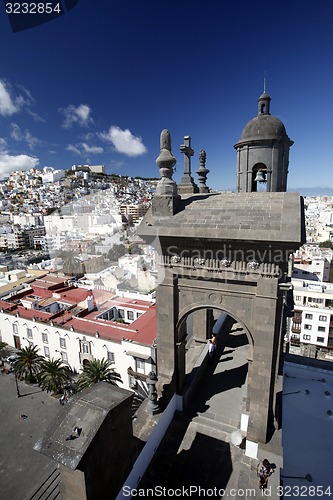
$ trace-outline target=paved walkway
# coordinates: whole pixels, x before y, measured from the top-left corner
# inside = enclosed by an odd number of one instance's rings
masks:
[[[240,448],[231,444],[230,433],[240,428],[240,417],[247,388],[247,352],[246,337],[236,324],[222,355],[218,349],[216,361],[208,367],[206,376],[199,387],[196,395],[186,413],[176,415],[137,489],[142,489],[162,487],[169,489],[184,488],[187,492],[191,492],[191,498],[201,498],[205,496],[212,498],[264,498],[258,487],[257,467],[260,461],[246,457],[241,443]],[[279,467],[278,459],[274,452],[274,442],[259,449],[259,456],[261,460],[266,457]],[[271,489],[266,497],[278,498],[276,489],[279,483],[279,469],[277,468],[269,483]]]
[[[47,457],[35,451],[33,447],[60,408],[58,400],[52,397],[35,385],[28,385],[23,382],[18,382],[21,397],[17,397],[14,374],[0,374],[0,496],[0,500],[24,500],[35,487],[56,468],[57,464]],[[20,418],[23,414],[28,418]]]

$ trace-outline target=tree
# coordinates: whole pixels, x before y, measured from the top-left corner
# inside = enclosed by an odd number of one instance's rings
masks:
[[[63,265],[63,269],[66,274],[73,275],[83,275],[84,273],[84,266],[82,266],[82,262],[77,252],[71,250],[69,251],[65,251],[60,251],[58,255],[61,259],[62,257]]]
[[[96,383],[100,381],[104,381],[109,383],[113,385],[117,385],[117,382],[122,382],[121,378],[119,374],[115,372],[114,368],[111,368],[111,362],[103,358],[102,360],[94,360],[86,364],[78,378],[77,389],[80,390],[91,386]]]
[[[8,344],[4,342],[0,342],[0,358],[1,366],[5,365],[4,364],[4,358],[8,357],[11,354],[12,350]]]
[[[22,377],[28,381],[33,382],[37,380],[37,377],[40,371],[41,364],[44,358],[38,354],[38,347],[30,345],[28,347],[20,349],[17,353],[17,359],[14,366],[15,376]]]
[[[129,254],[133,254],[142,255],[143,253],[143,251],[139,243],[133,242],[135,243],[129,243]]]
[[[319,246],[319,247],[324,248],[328,248],[333,249],[333,242],[329,240],[327,240],[325,241],[320,243]]]
[[[122,244],[114,244],[112,248],[110,249],[108,253],[108,257],[112,262],[115,261],[116,261],[126,253],[126,249],[124,245]]]
[[[68,369],[66,365],[63,364],[61,360],[57,359],[44,359],[41,363],[40,367],[40,371],[38,375],[38,385],[44,390],[48,392],[61,393],[64,387],[69,381]]]

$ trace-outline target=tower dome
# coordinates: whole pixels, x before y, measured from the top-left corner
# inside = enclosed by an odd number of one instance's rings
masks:
[[[271,97],[266,91],[260,95],[258,102],[258,112],[257,116],[248,122],[243,129],[240,139],[234,146],[237,151],[237,191],[242,192],[252,192],[258,190],[258,182],[266,184],[266,191],[286,191],[287,178],[289,159],[289,149],[293,143],[288,136],[284,125],[281,120],[270,114],[270,105]],[[258,172],[262,173],[258,178]]]

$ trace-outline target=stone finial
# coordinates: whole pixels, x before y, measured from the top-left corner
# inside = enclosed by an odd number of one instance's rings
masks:
[[[160,153],[156,161],[159,168],[161,177],[156,186],[156,193],[152,201],[152,211],[155,216],[165,216],[174,215],[180,198],[177,192],[177,185],[172,178],[173,168],[176,163],[176,160],[171,151],[171,139],[170,132],[165,129],[161,132],[160,139]]]
[[[198,179],[199,183],[198,187],[199,189],[199,193],[205,193],[209,192],[209,188],[206,185],[207,176],[209,172],[205,165],[206,163],[206,152],[205,150],[201,150],[199,156],[199,161],[200,165],[198,170],[196,172],[198,175]]]
[[[171,136],[168,130],[164,129],[161,133],[160,138],[160,154],[156,160],[156,164],[157,164],[160,170],[161,179],[165,178],[172,179],[173,167],[177,161],[171,153]]]
[[[157,401],[157,395],[156,384],[158,380],[158,379],[155,372],[151,371],[148,375],[146,381],[146,382],[148,386],[148,395],[147,412],[153,415],[157,414],[160,410],[159,405]]]
[[[170,151],[171,153],[171,137],[170,133],[167,129],[163,129],[160,136],[160,149],[166,149]]]

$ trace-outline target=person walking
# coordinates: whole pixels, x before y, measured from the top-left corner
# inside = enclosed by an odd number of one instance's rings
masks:
[[[208,353],[211,360],[213,360],[215,356],[215,350],[216,352],[215,344],[211,341],[213,340],[209,340],[208,347]]]
[[[267,459],[263,459],[262,465],[259,472],[259,488],[263,490],[267,489],[268,483],[268,477],[270,477],[274,471],[270,463]]]

